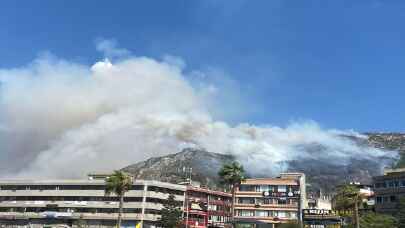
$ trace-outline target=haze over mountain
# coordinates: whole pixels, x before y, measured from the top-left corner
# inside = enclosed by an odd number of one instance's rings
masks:
[[[217,173],[222,165],[238,160],[234,156],[208,152],[202,149],[197,149],[187,148],[178,153],[160,157],[151,158],[144,161],[126,167],[121,169],[132,174],[135,178],[157,180],[174,183],[186,182],[192,168],[191,175],[192,179],[212,188],[216,188],[221,186]],[[315,153],[322,153],[323,147],[318,145],[305,148],[313,151],[315,157],[306,159],[287,161],[288,165],[285,171],[300,172],[305,172],[310,190],[321,190],[327,192],[333,191],[335,186],[342,183],[353,181],[360,182],[364,184],[370,184],[372,176],[381,175],[380,160],[365,160],[360,157],[354,158],[348,163],[344,165],[326,161],[320,162]],[[351,139],[365,146],[374,146],[383,149],[395,150],[400,151],[403,157],[405,157],[405,134],[391,134],[369,133],[367,140],[361,138],[351,137]],[[247,170],[247,176],[262,177],[267,177],[273,175],[268,173],[252,174]]]

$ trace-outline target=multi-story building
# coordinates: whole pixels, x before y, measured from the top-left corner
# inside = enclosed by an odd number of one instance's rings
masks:
[[[241,224],[249,225],[247,224],[255,224],[256,227],[264,223],[267,227],[270,223],[275,228],[275,224],[284,223],[294,221],[301,220],[301,212],[307,205],[306,199],[305,180],[305,175],[301,173],[283,173],[277,178],[268,178],[246,179],[239,187],[236,192],[235,213],[235,222]]]
[[[401,197],[405,197],[405,168],[400,169],[388,169],[384,170],[384,176],[377,176],[373,178],[374,185],[375,203],[375,208],[376,212],[381,213],[395,214],[399,208],[399,200]]]
[[[103,179],[94,178],[94,179],[85,180],[25,181],[20,180],[0,181],[0,227],[11,226],[49,227],[62,226],[76,226],[79,224],[86,224],[87,227],[114,227],[116,222],[118,210],[118,199],[115,195],[105,196],[104,192],[105,186]],[[133,227],[141,221],[144,227],[149,227],[154,226],[159,218],[160,211],[163,206],[163,202],[168,198],[169,194],[173,194],[180,205],[183,205],[186,190],[186,186],[166,183],[156,181],[136,180],[133,184],[131,190],[125,194],[123,216],[123,226]]]
[[[227,222],[229,222],[231,215],[231,206],[232,198],[231,194],[220,191],[215,191],[204,188],[187,185],[186,197],[184,214],[184,220],[188,227],[225,227]]]

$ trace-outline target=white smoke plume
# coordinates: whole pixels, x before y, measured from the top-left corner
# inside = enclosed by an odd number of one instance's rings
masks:
[[[111,62],[107,59],[88,66],[48,56],[43,56],[26,66],[13,69],[0,69],[0,171],[3,177],[82,177],[90,171],[110,171],[153,156],[164,155],[180,151],[183,147],[201,147],[213,152],[235,155],[246,167],[250,172],[279,172],[286,168],[286,162],[291,160],[313,158],[323,161],[346,163],[353,158],[375,159],[382,156],[395,156],[383,151],[359,145],[351,140],[340,136],[342,132],[321,129],[315,122],[293,123],[285,128],[270,126],[256,126],[243,123],[233,126],[223,121],[216,120],[212,113],[226,107],[215,101],[218,91],[216,85],[203,84],[197,88],[183,72],[184,62],[169,57],[161,61],[145,57],[127,57]],[[124,49],[114,50],[115,44],[104,42],[97,47],[109,55],[129,54]],[[325,149],[318,153],[302,148],[302,145],[322,145]]]

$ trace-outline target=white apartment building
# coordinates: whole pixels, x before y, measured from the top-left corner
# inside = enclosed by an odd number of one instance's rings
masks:
[[[118,210],[118,199],[116,195],[105,196],[104,192],[105,184],[103,179],[91,179],[85,180],[45,180],[41,181],[27,180],[0,180],[0,227],[76,227],[85,225],[87,227],[114,227],[116,222]],[[124,201],[123,227],[133,227],[140,222],[142,222],[143,227],[153,227],[156,222],[159,218],[160,211],[163,206],[163,202],[168,198],[169,194],[173,194],[180,205],[184,200],[186,186],[160,182],[156,181],[136,180],[133,185],[131,190],[126,193]]]

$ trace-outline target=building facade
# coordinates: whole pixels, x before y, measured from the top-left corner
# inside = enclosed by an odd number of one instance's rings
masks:
[[[230,220],[231,216],[231,206],[232,198],[231,194],[219,191],[215,191],[204,188],[188,185],[186,193],[184,215],[185,224],[189,227],[197,228],[198,227],[225,227]]]
[[[307,206],[306,198],[305,179],[305,175],[301,173],[283,173],[277,178],[269,178],[247,179],[240,185],[235,194],[236,195],[235,210],[235,223],[244,224],[247,226],[250,224],[265,224],[267,227],[270,223],[272,227],[276,227],[276,224],[302,220],[301,210]]]
[[[386,213],[394,215],[398,212],[399,206],[399,200],[401,197],[405,197],[405,168],[401,169],[386,169],[383,176],[378,176],[373,178],[375,199],[375,211],[379,213]]]
[[[103,179],[90,179],[88,180],[68,180],[46,181],[0,181],[0,227],[8,227],[12,226],[27,227],[67,227],[76,226],[85,224],[88,227],[114,227],[116,222],[118,210],[118,199],[115,195],[105,196],[104,192],[105,186]],[[166,183],[156,181],[136,180],[132,186],[131,190],[125,194],[123,216],[123,226],[129,227],[133,227],[140,222],[145,227],[151,227],[155,226],[164,202],[170,194],[174,195],[176,200],[182,205],[184,201],[186,186]]]

